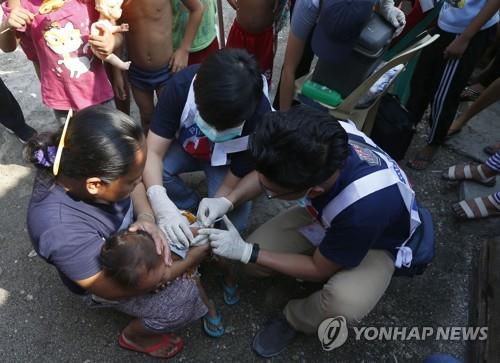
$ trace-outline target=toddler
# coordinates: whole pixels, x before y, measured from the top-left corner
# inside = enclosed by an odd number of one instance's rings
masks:
[[[203,317],[203,329],[209,336],[218,337],[224,334],[224,328],[221,321],[221,317],[217,311],[213,302],[209,300],[205,291],[201,284],[197,270],[188,267],[190,263],[188,259],[181,259],[178,255],[172,254],[173,263],[170,267],[164,263],[164,257],[157,254],[153,238],[145,231],[130,232],[125,230],[108,238],[101,249],[100,257],[101,263],[105,276],[111,279],[124,288],[142,291],[149,291],[153,292],[168,287],[169,283],[178,278],[185,278],[194,279],[198,286],[201,297],[208,309],[208,313]],[[192,233],[196,233],[195,228]]]

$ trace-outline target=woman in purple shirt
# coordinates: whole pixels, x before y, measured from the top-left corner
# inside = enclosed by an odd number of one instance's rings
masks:
[[[121,347],[157,356],[167,358],[181,352],[183,345],[182,339],[171,332],[203,316],[207,310],[200,297],[195,281],[184,277],[184,272],[197,265],[207,254],[207,246],[191,248],[185,260],[173,263],[165,239],[157,227],[141,180],[146,158],[145,138],[141,127],[125,114],[104,106],[92,106],[78,112],[67,124],[67,133],[62,128],[54,134],[43,134],[29,141],[26,150],[26,156],[38,169],[30,202],[27,221],[30,238],[38,255],[56,268],[63,282],[72,292],[81,295],[90,306],[112,307],[134,317],[120,336],[119,343]],[[99,255],[105,239],[124,228],[134,231],[140,229],[150,233],[155,240],[157,253],[161,254],[169,268],[169,273],[156,279],[146,278],[134,289],[125,289],[119,286],[102,271]],[[158,291],[158,285],[167,286]]]

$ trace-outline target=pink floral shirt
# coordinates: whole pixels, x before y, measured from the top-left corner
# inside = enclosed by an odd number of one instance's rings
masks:
[[[60,110],[74,109],[75,111],[93,105],[105,102],[113,98],[113,93],[111,85],[107,77],[102,61],[93,55],[88,42],[91,24],[99,18],[99,14],[94,8],[94,1],[66,0],[62,8],[44,15],[37,13],[42,0],[21,0],[21,6],[36,15],[34,21],[28,26],[24,32],[18,31],[25,53],[35,55],[39,63],[41,72],[41,87],[43,102],[49,107]]]

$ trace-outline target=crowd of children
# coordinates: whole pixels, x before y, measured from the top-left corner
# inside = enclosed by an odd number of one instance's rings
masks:
[[[53,110],[56,119],[63,127],[52,140],[63,150],[69,114],[97,106],[78,118],[88,118],[115,101],[117,108],[129,114],[131,94],[138,107],[144,135],[138,135],[133,125],[127,125],[136,152],[141,151],[140,174],[127,184],[144,184],[139,198],[144,220],[150,217],[166,235],[176,256],[172,262],[166,249],[159,255],[151,231],[105,231],[99,257],[103,274],[123,290],[150,292],[169,288],[169,283],[179,278],[191,279],[181,291],[189,289],[194,312],[186,312],[186,322],[204,313],[204,330],[215,338],[225,333],[221,318],[201,286],[195,266],[207,252],[198,252],[197,258],[186,258],[188,245],[205,245],[208,237],[196,235],[181,210],[197,213],[202,226],[211,227],[213,209],[222,215],[228,214],[238,232],[244,231],[250,219],[251,202],[236,206],[223,196],[233,193],[238,183],[255,170],[254,160],[248,150],[249,138],[262,123],[263,115],[273,110],[269,98],[269,87],[278,84],[274,107],[287,111],[294,101],[295,79],[309,71],[313,53],[330,48],[318,45],[319,33],[340,35],[332,41],[341,43],[346,54],[335,51],[336,62],[342,62],[374,10],[378,12],[400,32],[405,25],[405,13],[390,0],[363,0],[358,2],[335,0],[226,0],[237,12],[226,41],[218,38],[216,22],[221,10],[213,0],[7,0],[2,5],[4,16],[0,28],[0,49],[8,53],[20,46],[34,67],[40,82],[43,103]],[[500,0],[449,1],[444,3],[434,32],[441,35],[437,42],[422,52],[412,82],[408,107],[413,122],[417,124],[431,104],[429,143],[408,164],[412,169],[426,169],[446,137],[458,133],[471,116],[498,99],[498,69],[484,87],[479,83],[466,87],[479,58],[495,37],[499,20]],[[37,133],[25,121],[18,103],[0,79],[0,122],[25,144]],[[499,169],[499,152],[495,149],[491,158],[479,167],[463,166],[450,168],[443,177],[452,180],[469,179],[492,184]],[[452,207],[459,218],[471,218],[500,215],[500,197],[497,193],[488,197],[458,203]],[[272,79],[279,31],[287,24],[289,12],[293,13],[280,82]],[[208,179],[208,202],[187,186],[178,174],[203,169]],[[239,301],[237,280],[231,265],[221,260],[226,275],[223,280],[224,298],[228,305]],[[57,155],[45,148],[34,157],[34,162],[47,168],[56,163]],[[475,98],[482,92],[478,105],[454,120],[460,99]],[[150,353],[127,338],[134,335],[129,332],[120,336],[120,345],[125,348]],[[182,342],[163,334],[171,348],[161,356],[172,356],[182,349]],[[141,318],[136,300],[133,306],[124,304],[123,310]],[[205,307],[201,307],[192,290],[193,280]],[[61,277],[75,281],[70,272],[60,269]],[[86,290],[86,275],[74,287]],[[115,197],[106,194],[105,201],[116,203]],[[90,131],[81,126],[80,134],[89,136]],[[89,177],[74,171],[76,179]],[[248,260],[252,258],[249,250],[244,252]],[[132,171],[120,164],[125,174]],[[499,64],[497,56],[490,69]],[[92,193],[90,185],[82,194]],[[102,138],[113,139],[103,131]],[[132,121],[128,118],[123,118],[124,125]],[[102,202],[93,194],[93,202]],[[219,50],[225,42],[227,50]],[[95,269],[93,277],[102,273]],[[104,178],[96,184],[109,182]]]

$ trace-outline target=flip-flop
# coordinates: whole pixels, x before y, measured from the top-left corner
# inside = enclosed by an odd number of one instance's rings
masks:
[[[471,208],[468,203],[469,200],[463,200],[459,202],[452,205],[452,210],[456,218],[461,219],[468,219],[466,220],[485,218],[495,216],[500,216],[500,204],[496,202],[492,195],[490,195],[487,197],[490,202],[498,211],[490,213],[483,202],[483,198],[479,197],[472,199],[474,203],[479,211],[479,215],[474,214],[474,212]],[[456,209],[457,207],[461,209],[465,214],[465,216],[457,213]]]
[[[178,343],[172,343],[171,341],[176,335],[172,333],[166,334],[162,334],[162,338],[159,342],[148,347],[144,349],[134,345],[129,342],[124,336],[123,331],[119,337],[118,342],[120,346],[125,349],[146,354],[158,358],[163,358],[167,359],[173,357],[183,350],[184,346],[184,342],[182,337]],[[163,348],[168,346],[172,346],[174,348],[165,356],[158,356],[151,354]]]
[[[219,312],[217,312],[217,316],[215,318],[211,318],[208,313],[204,316],[202,320],[203,322],[203,328],[206,334],[210,336],[211,337],[217,338],[222,336],[225,332],[225,330],[222,324],[222,321],[221,316]],[[216,327],[216,329],[212,329],[211,327]]]
[[[441,175],[443,179],[453,182],[468,180],[490,187],[494,186],[496,183],[496,176],[486,177],[480,165],[476,166],[477,173],[478,173],[481,179],[479,180],[473,178],[472,173],[471,165],[466,163],[463,167],[463,171],[464,177],[462,178],[457,178],[456,173],[456,165],[449,167],[447,171],[442,173]]]
[[[239,293],[238,295],[238,290],[239,286],[237,284],[234,286],[228,286],[222,281],[223,292],[223,296],[225,304],[228,305],[232,305],[237,304],[240,300]]]
[[[478,91],[468,86],[463,89],[463,90],[460,95],[460,102],[472,102],[478,99],[481,94],[481,91]]]

